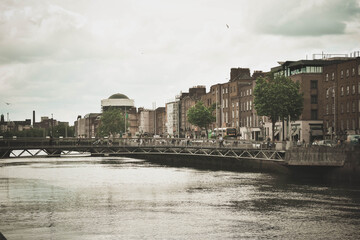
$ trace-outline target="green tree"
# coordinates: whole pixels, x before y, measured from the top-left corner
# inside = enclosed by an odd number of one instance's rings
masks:
[[[110,108],[102,113],[100,125],[98,129],[98,132],[99,136],[107,136],[111,134],[113,135],[118,134],[125,132],[125,119],[123,111],[119,109],[115,108]]]
[[[290,115],[291,120],[295,120],[299,118],[302,112],[303,108],[303,94],[300,90],[300,86],[299,82],[294,82],[289,78],[282,75],[278,76],[271,75],[267,77],[259,77],[256,81],[256,85],[254,91],[254,106],[256,111],[259,116],[265,116],[269,117],[272,123],[272,138],[274,141],[274,134],[275,124],[278,119],[285,120],[289,120],[288,118]]]
[[[68,126],[64,123],[59,123],[59,124],[53,127],[54,133],[53,131],[53,136],[57,138],[61,136],[66,137],[73,137],[74,135],[74,127],[72,126]]]
[[[212,114],[216,107],[215,103],[212,106],[208,107],[205,106],[202,101],[199,101],[192,107],[187,111],[188,121],[190,123],[201,128],[205,128],[206,132],[206,136],[208,136],[208,126],[216,120],[216,117]]]

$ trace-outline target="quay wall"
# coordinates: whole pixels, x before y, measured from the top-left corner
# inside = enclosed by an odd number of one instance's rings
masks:
[[[321,178],[328,182],[341,183],[360,184],[360,145],[348,145],[341,147],[319,147],[319,146],[307,148],[293,148],[286,151],[285,160],[292,175],[299,177],[314,177]]]

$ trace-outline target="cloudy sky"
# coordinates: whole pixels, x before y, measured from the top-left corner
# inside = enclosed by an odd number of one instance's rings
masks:
[[[115,93],[123,93],[135,100],[136,107],[152,108],[154,102],[158,108],[164,105],[182,91],[187,91],[192,86],[205,85],[208,91],[211,85],[228,81],[231,67],[247,67],[252,71],[257,70],[268,71],[280,61],[288,60],[311,59],[314,53],[329,53],[344,54],[360,50],[360,0],[171,0],[30,0],[22,1],[0,0],[0,114],[9,115],[10,120],[22,120],[32,117],[32,111],[36,110],[37,122],[43,116],[52,116],[61,121],[69,121],[72,126],[78,115],[84,115],[91,112],[101,112],[100,101]]]

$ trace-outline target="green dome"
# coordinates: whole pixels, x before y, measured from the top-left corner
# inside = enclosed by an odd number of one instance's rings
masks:
[[[107,99],[129,99],[126,95],[118,93],[112,95]]]

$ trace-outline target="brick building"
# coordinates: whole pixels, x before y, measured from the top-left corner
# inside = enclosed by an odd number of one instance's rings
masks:
[[[190,88],[188,93],[181,93],[179,97],[179,131],[180,137],[184,137],[194,135],[198,135],[201,133],[201,129],[189,123],[187,119],[187,111],[192,107],[200,100],[202,96],[206,94],[206,87],[204,86],[196,86],[191,88]]]
[[[324,92],[323,101],[323,116],[325,132],[324,133],[326,138],[332,138],[336,137],[344,140],[348,134],[360,134],[360,57],[354,54],[354,57],[338,59],[332,64],[325,66],[322,82]]]
[[[315,139],[332,138],[336,137],[342,139],[346,139],[346,134],[359,132],[359,103],[359,66],[360,62],[359,57],[331,57],[331,54],[321,59],[293,61],[282,62],[280,66],[271,69],[276,74],[283,74],[289,77],[294,81],[300,82],[301,90],[304,94],[304,108],[301,116],[299,120],[291,123],[290,129],[284,128],[286,133],[284,137],[280,136],[280,140],[291,137],[312,143]],[[281,136],[282,128],[282,123],[276,123],[279,127],[278,132]]]
[[[251,76],[249,68],[232,68],[230,72],[230,80],[225,83],[221,83],[211,86],[209,93],[203,96],[202,100],[207,107],[211,106],[213,103],[217,103],[216,116],[216,122],[211,127],[211,129],[229,127],[236,128],[238,133],[240,133],[242,138],[250,140],[258,140],[261,135],[260,122],[255,110],[253,107],[253,90],[256,78],[265,74],[260,71],[255,71]]]

